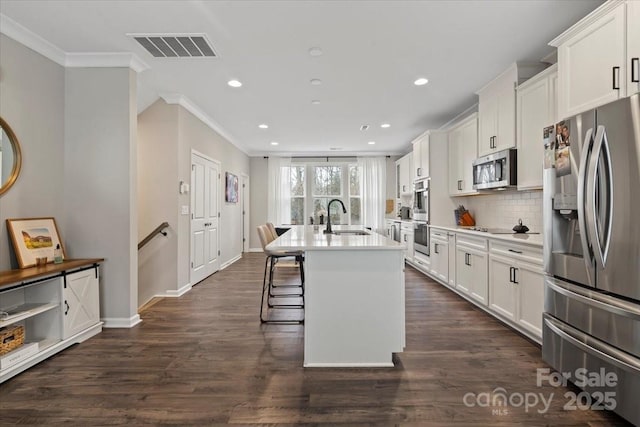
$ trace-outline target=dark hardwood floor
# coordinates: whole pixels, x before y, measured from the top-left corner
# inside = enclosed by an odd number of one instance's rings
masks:
[[[407,266],[406,273],[407,342],[406,351],[396,356],[396,368],[360,369],[303,369],[303,325],[261,325],[257,317],[264,255],[247,253],[243,259],[199,284],[183,297],[162,299],[142,312],[143,323],[132,329],[108,329],[92,339],[68,349],[0,385],[0,425],[63,423],[82,426],[130,424],[183,425],[227,423],[307,424],[448,425],[528,425],[577,426],[625,425],[615,414],[587,410],[565,411],[565,393],[574,389],[536,386],[536,368],[545,368],[540,348],[440,285]],[[542,403],[530,408],[510,406],[499,408],[464,405],[463,398],[469,393],[490,393],[501,386],[507,395],[534,393],[548,399],[553,392],[552,404],[545,414]],[[292,309],[286,316],[301,314]]]

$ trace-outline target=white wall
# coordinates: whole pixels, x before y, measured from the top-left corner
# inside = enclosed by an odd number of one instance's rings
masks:
[[[522,219],[523,223],[533,232],[542,232],[542,217],[543,213],[542,204],[542,191],[510,191],[492,194],[461,198],[459,199],[465,199],[465,207],[470,210],[479,226],[487,227],[512,228],[517,224],[518,219]]]
[[[76,258],[106,258],[101,270],[102,285],[100,290],[101,316],[106,322],[106,326],[131,326],[138,321],[137,306],[137,226],[136,183],[137,165],[136,128],[137,124],[136,95],[136,74],[128,68],[68,68],[65,74],[65,99],[64,194],[66,234],[68,256]]]
[[[64,216],[63,184],[65,163],[64,158],[64,68],[0,33],[0,114],[13,130],[18,138],[22,150],[23,160],[21,173],[11,189],[0,197],[0,271],[18,267],[4,222],[8,218],[45,217],[55,217],[63,243],[67,246],[69,242]]]

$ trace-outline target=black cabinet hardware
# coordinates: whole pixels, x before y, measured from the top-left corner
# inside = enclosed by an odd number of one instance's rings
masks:
[[[513,283],[518,284],[520,283],[517,280],[516,274],[519,269],[514,267],[513,268],[514,272],[513,273]]]
[[[619,81],[619,72],[620,68],[619,66],[615,66],[613,67],[612,68],[612,82],[613,84],[612,89],[616,90],[620,90]]]
[[[515,271],[514,267],[510,267],[510,277],[509,282],[511,283],[515,283],[515,278],[514,280],[515,275]]]
[[[524,252],[512,249],[508,249],[508,251],[514,253],[518,254],[522,254]]]
[[[64,314],[65,315],[67,315],[69,311],[70,308],[68,303],[66,299],[64,302],[66,307]]]
[[[640,78],[638,74],[640,74],[640,58],[636,57],[631,59],[631,82],[637,83],[640,82]]]
[[[434,243],[434,252],[437,254],[439,254],[438,247],[439,245],[436,243]]]

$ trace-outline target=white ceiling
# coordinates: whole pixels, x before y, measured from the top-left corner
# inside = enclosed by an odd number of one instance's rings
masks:
[[[160,93],[178,93],[188,98],[224,130],[233,143],[251,155],[274,153],[303,154],[403,153],[410,150],[410,141],[427,129],[437,129],[476,102],[474,92],[517,60],[539,60],[553,51],[546,43],[603,2],[599,0],[497,1],[193,1],[1,0],[0,12],[68,53],[133,52],[151,67],[138,75],[138,107],[140,112],[157,100]],[[215,59],[159,59],[151,57],[127,33],[205,33],[220,57]],[[424,76],[430,80],[426,86],[413,86],[414,79]],[[236,90],[225,83],[231,79],[239,79],[244,85]],[[324,54],[315,58],[309,54],[310,47],[320,47]],[[310,85],[310,79],[322,79],[322,86]],[[370,124],[370,131],[360,131],[362,124]],[[391,123],[390,129],[379,128],[381,123]],[[265,130],[257,128],[263,122],[270,126]],[[321,100],[319,105],[310,104],[313,99]],[[342,151],[330,151],[330,147],[340,147]],[[277,147],[270,145],[271,140],[279,142]]]

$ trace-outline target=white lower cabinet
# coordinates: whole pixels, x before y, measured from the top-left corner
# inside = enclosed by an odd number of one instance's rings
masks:
[[[445,231],[431,229],[430,236],[430,254],[431,262],[430,271],[434,276],[445,284],[449,284],[449,240],[448,233]]]
[[[542,338],[542,316],[544,305],[544,274],[542,266],[542,252],[536,248],[526,247],[501,243],[497,243],[491,246],[489,258],[489,308],[506,320],[513,322],[518,328],[538,339]]]
[[[413,224],[407,224],[403,223],[401,226],[401,242],[405,247],[405,259],[412,262],[414,259],[414,233]]]
[[[99,293],[98,264],[102,259],[69,260],[60,265],[48,265],[44,268],[52,272],[42,274],[42,267],[22,270],[18,280],[4,278],[14,276],[14,271],[0,272],[0,310],[10,313],[8,317],[0,320],[0,328],[14,325],[23,326],[25,340],[23,345],[0,357],[0,382],[5,381],[54,354],[74,344],[79,343],[98,333],[102,330],[99,313]]]
[[[455,285],[456,289],[476,300],[485,306],[488,305],[488,264],[487,243],[487,239],[472,238],[458,233],[456,237],[456,248],[455,267],[456,271],[455,280]]]
[[[63,277],[63,334],[62,338],[66,339],[84,330],[100,321],[99,310],[99,289],[98,268],[71,273]]]

